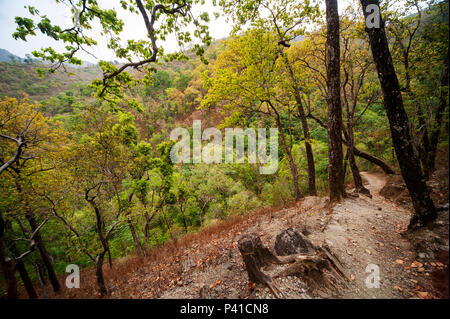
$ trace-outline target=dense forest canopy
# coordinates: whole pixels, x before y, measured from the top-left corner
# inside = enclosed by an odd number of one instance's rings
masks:
[[[426,182],[436,169],[440,158],[448,155],[448,1],[425,0],[383,1],[351,1],[337,12],[337,1],[255,0],[220,0],[216,9],[236,26],[227,39],[214,41],[208,32],[209,15],[195,10],[203,0],[117,0],[117,9],[104,9],[100,0],[62,0],[71,7],[73,26],[57,26],[37,7],[29,6],[29,17],[16,17],[17,31],[12,35],[19,42],[40,33],[65,44],[65,50],[60,52],[50,47],[34,52],[26,59],[0,62],[0,253],[3,278],[0,282],[0,295],[16,298],[22,282],[30,298],[37,297],[35,286],[48,278],[55,293],[60,292],[63,284],[59,278],[69,264],[95,268],[97,289],[102,296],[108,295],[108,282],[103,275],[103,264],[113,267],[115,259],[133,254],[144,257],[154,248],[215,223],[249,213],[257,208],[281,206],[308,196],[329,196],[332,203],[350,195],[349,188],[361,196],[373,196],[363,183],[360,172],[369,170],[402,175],[415,208],[410,228],[422,227],[437,215]],[[232,128],[278,128],[278,171],[269,175],[260,174],[261,163],[173,163],[170,154],[175,141],[169,139],[170,133],[176,127],[186,128],[192,133],[192,120],[202,120],[203,127]],[[99,61],[97,65],[82,66],[77,54],[83,50],[92,51],[99,40],[106,37],[110,48],[120,62]],[[119,8],[136,14],[147,34],[147,39],[120,40],[125,21],[120,18]],[[379,28],[367,28],[368,4],[379,5],[382,20]],[[165,53],[162,40],[173,34],[184,49],[175,53]],[[97,24],[102,27],[96,38],[85,35]],[[246,160],[249,141],[245,139]]]

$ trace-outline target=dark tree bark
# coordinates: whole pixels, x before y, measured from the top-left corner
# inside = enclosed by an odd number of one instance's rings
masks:
[[[143,255],[142,250],[142,246],[140,242],[134,227],[131,217],[130,216],[127,220],[128,227],[133,238],[135,248],[138,256],[142,256]],[[133,191],[128,197],[128,203],[132,204],[131,203],[134,195]],[[132,214],[130,213],[132,212],[128,212],[128,215]]]
[[[18,271],[25,288],[29,297],[29,299],[37,299],[37,294],[34,288],[34,286],[28,274],[28,272],[24,263],[18,251],[14,242],[12,242],[10,246],[10,250],[12,253],[14,257],[15,267]],[[34,250],[34,246],[32,246],[31,251]]]
[[[96,218],[96,231],[103,249],[97,256],[95,260],[96,268],[96,272],[97,282],[99,290],[101,297],[105,297],[108,293],[105,285],[103,271],[103,266],[105,254],[109,252],[109,244],[108,240],[107,235],[105,237],[105,227],[103,217],[98,207],[95,202],[95,197],[91,198],[90,199],[88,195],[89,191],[87,191],[85,195],[86,200],[87,200],[94,210]],[[111,261],[110,257],[110,266],[112,267]]]
[[[45,285],[46,284],[44,276],[41,265],[38,263],[33,263],[33,265],[35,269],[37,278],[44,298],[47,299],[47,293]]]
[[[22,260],[21,259],[17,261],[16,266],[17,270],[18,270],[23,283],[24,283],[25,288],[29,297],[29,299],[37,299],[37,295],[32,282],[29,276],[25,266]]]
[[[328,178],[330,202],[340,201],[345,195],[344,183],[343,164],[342,133],[342,110],[340,96],[340,52],[339,29],[339,20],[337,0],[326,0],[327,39],[326,43],[327,61],[327,80],[328,94],[327,98],[328,110],[328,155],[329,159],[328,168]]]
[[[305,150],[307,158],[308,174],[308,187],[310,196],[317,196],[316,184],[315,177],[315,170],[314,157],[312,149],[310,142],[310,132],[308,124],[305,110],[301,98],[299,86],[295,78],[292,66],[289,62],[287,57],[282,50],[281,53],[288,68],[289,74],[291,81],[292,88],[294,93],[294,98],[295,98],[299,116],[301,122],[305,144]]]
[[[357,192],[371,197],[370,191],[365,187],[364,187],[361,175],[355,159],[354,145],[354,141],[352,121],[348,119],[347,124],[348,131],[344,130],[344,134],[346,138],[347,148],[347,157],[350,168],[354,182],[356,191]],[[344,173],[345,175],[345,168]]]
[[[0,211],[0,263],[5,280],[6,284],[7,296],[8,299],[17,299],[18,297],[17,284],[17,280],[16,280],[14,268],[11,258],[9,258],[6,245],[4,240],[4,236],[6,229],[6,224]]]
[[[98,255],[95,262],[96,266],[96,275],[98,288],[100,293],[101,297],[104,297],[108,294],[107,289],[104,281],[103,268],[104,258],[106,251],[104,251]]]
[[[128,218],[127,223],[133,238],[135,248],[138,256],[142,256],[143,255],[142,250],[141,243],[140,245],[139,239],[136,232],[133,224],[131,218]]]
[[[43,262],[47,270],[48,275],[52,286],[55,293],[60,293],[61,287],[50,258],[50,256],[45,246],[44,242],[42,238],[39,229],[34,236],[34,240],[39,251]],[[31,227],[32,232],[36,231],[38,225],[34,216],[31,212],[27,212],[26,217]]]
[[[377,157],[363,151],[362,151],[355,147],[353,147],[353,151],[355,155],[364,159],[380,167],[385,173],[390,175],[395,174],[394,170],[390,167],[390,165],[381,159]],[[312,119],[317,122],[320,126],[326,129],[327,129],[327,127],[323,122],[323,121],[311,114],[308,114],[307,117]],[[343,139],[343,143],[348,146],[347,141]]]
[[[420,161],[414,146],[413,138],[410,129],[408,117],[404,108],[398,80],[389,48],[383,22],[380,15],[381,28],[365,28],[368,34],[371,48],[384,98],[384,104],[389,122],[394,147],[403,178],[410,194],[414,208],[415,213],[411,220],[409,227],[411,229],[425,224],[433,220],[437,214],[422,172]],[[379,0],[361,0],[363,11],[366,18],[368,14],[365,10],[370,3],[379,6]]]
[[[392,169],[390,165],[381,159],[363,151],[362,151],[355,147],[353,147],[354,154],[359,157],[363,158],[372,163],[380,167],[385,173],[390,175],[395,174],[394,170]]]

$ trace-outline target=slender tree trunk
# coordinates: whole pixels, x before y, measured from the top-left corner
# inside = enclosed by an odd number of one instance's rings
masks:
[[[330,202],[340,201],[345,195],[344,183],[343,164],[342,133],[342,110],[340,96],[340,52],[339,29],[339,20],[337,0],[326,0],[327,39],[326,43],[327,59],[327,80],[328,94],[327,98],[328,108],[328,155],[329,159],[328,168],[328,178]]]
[[[35,269],[37,278],[39,282],[40,287],[44,298],[47,299],[47,293],[45,285],[45,279],[42,270],[41,266],[37,263],[34,263],[33,265]]]
[[[102,265],[103,267],[104,258],[106,251],[104,251],[98,255],[96,261],[96,275],[98,288],[100,293],[101,297],[105,297],[107,294],[107,289],[104,280],[103,269]]]
[[[37,299],[37,295],[32,282],[29,276],[25,266],[22,260],[21,259],[17,261],[16,266],[17,270],[18,270],[23,283],[24,283],[25,288],[29,297],[29,299]]]
[[[354,151],[355,147],[354,146],[354,138],[352,120],[351,118],[347,120],[347,130],[348,131],[344,130],[344,134],[346,138],[347,146],[347,155],[348,161],[354,182],[356,191],[359,193],[370,196],[370,191],[364,187],[361,175],[358,166],[357,167]],[[344,173],[345,175],[345,170]]]
[[[296,200],[298,200],[302,198],[298,182],[298,175],[297,168],[294,161],[290,147],[288,147],[286,140],[286,136],[285,136],[280,117],[279,117],[277,113],[275,117],[280,134],[282,145],[288,159],[289,164],[291,173],[293,180],[294,189],[295,193]]]
[[[283,57],[288,68],[293,90],[302,127],[305,145],[305,149],[307,158],[308,174],[308,187],[310,196],[317,196],[316,184],[315,177],[315,170],[314,157],[311,144],[310,143],[310,135],[309,128],[306,115],[303,104],[301,99],[300,90],[294,75],[293,69],[291,64],[289,63],[288,58],[285,53],[281,50],[281,54]]]
[[[39,250],[41,257],[46,268],[52,286],[55,293],[60,293],[61,287],[53,267],[51,260],[41,236],[40,231],[37,231],[35,237],[34,235],[34,240]],[[30,225],[33,233],[37,229],[38,225],[33,214],[31,212],[27,212],[26,217]]]
[[[435,169],[435,162],[440,133],[442,124],[442,120],[444,112],[447,107],[448,92],[449,78],[449,67],[448,54],[444,62],[444,68],[443,75],[441,81],[441,88],[439,104],[438,108],[436,112],[434,120],[434,124],[431,130],[429,155],[428,160],[428,164],[429,172],[433,173]]]
[[[420,132],[421,138],[418,144],[419,144],[417,148],[419,153],[419,157],[422,164],[423,171],[425,179],[428,180],[430,175],[429,173],[428,160],[430,148],[429,135],[421,104],[419,105],[417,107],[417,114],[419,122],[420,128]]]
[[[185,217],[184,212],[183,210],[180,210],[182,215],[183,224],[185,232],[186,233],[188,232],[188,228],[187,221]]]
[[[131,218],[128,218],[127,223],[133,238],[135,248],[138,256],[142,256],[142,248],[137,235],[135,229],[131,220]]]
[[[13,266],[12,261],[9,257],[7,252],[7,248],[4,240],[5,228],[6,227],[5,222],[0,211],[0,264],[2,268],[2,272],[4,276],[6,284],[7,296],[8,299],[18,299],[17,281],[15,275],[14,267]]]
[[[364,159],[378,166],[387,174],[392,175],[390,174],[395,174],[394,170],[390,167],[390,165],[383,160],[363,151],[362,151],[355,147],[353,147],[353,151],[355,155]],[[317,122],[320,126],[327,130],[328,130],[326,125],[318,118],[312,115],[313,114],[308,114],[308,117],[312,119]],[[348,146],[346,140],[343,140],[344,144]]]
[[[411,197],[415,212],[410,222],[409,229],[426,224],[434,219],[437,215],[434,204],[432,200],[421,169],[420,161],[416,153],[407,115],[404,108],[398,80],[393,63],[388,44],[383,22],[380,14],[381,28],[366,28],[368,35],[384,98],[384,105],[390,125],[391,134],[398,161],[402,175]],[[361,0],[363,11],[366,18],[368,14],[366,11],[368,4],[374,4],[379,7],[379,0]]]
[[[378,166],[387,174],[392,175],[390,174],[395,174],[394,170],[392,169],[390,165],[381,159],[363,151],[362,151],[355,147],[353,147],[353,149],[354,155],[363,158],[368,161]]]

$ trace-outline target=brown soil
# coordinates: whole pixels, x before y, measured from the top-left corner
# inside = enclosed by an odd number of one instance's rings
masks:
[[[448,287],[444,283],[448,275],[448,264],[443,261],[448,255],[448,210],[437,222],[435,229],[447,228],[447,233],[436,234],[434,230],[425,229],[413,236],[404,236],[411,214],[409,209],[387,199],[380,194],[388,178],[381,174],[362,173],[372,197],[361,196],[357,198],[351,197],[329,209],[327,198],[309,197],[288,207],[281,208],[263,209],[243,217],[209,226],[200,232],[154,249],[147,258],[130,257],[122,262],[116,262],[112,270],[105,264],[105,277],[111,298],[274,298],[265,286],[249,285],[246,271],[237,246],[237,241],[244,233],[255,232],[260,236],[265,246],[273,249],[276,236],[287,228],[292,227],[303,233],[316,245],[328,245],[346,269],[350,280],[332,291],[310,286],[306,277],[296,274],[286,277],[276,278],[274,282],[286,298],[443,298],[448,297]],[[82,271],[81,288],[64,291],[59,297],[90,298],[97,296],[93,269]],[[365,284],[370,273],[365,271],[370,264],[378,267],[380,276],[380,288],[370,288]],[[272,273],[280,269],[268,269],[267,272]]]

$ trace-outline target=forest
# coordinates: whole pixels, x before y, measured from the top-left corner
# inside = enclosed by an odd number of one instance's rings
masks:
[[[299,297],[280,286],[246,258],[239,237],[268,219],[261,231],[271,232],[265,245],[288,226],[295,228],[315,244],[332,241],[338,261],[328,256],[349,281],[364,288],[365,269],[353,271],[345,246],[341,257],[336,232],[329,233],[332,216],[341,216],[337,223],[363,212],[354,205],[374,210],[355,235],[350,228],[358,226],[359,216],[340,237],[368,237],[376,226],[368,220],[383,211],[385,236],[377,237],[380,263],[389,261],[409,276],[415,274],[423,279],[398,277],[390,289],[383,286],[377,298],[407,298],[413,295],[422,298],[448,298],[448,236],[448,0],[343,1],[257,0],[214,0],[215,10],[232,24],[233,30],[225,39],[213,39],[209,31],[216,26],[211,12],[201,12],[204,0],[120,0],[106,6],[101,0],[61,0],[54,4],[69,13],[71,24],[57,25],[39,7],[27,6],[28,15],[15,17],[15,33],[6,35],[20,42],[41,34],[63,44],[60,50],[51,46],[38,48],[25,60],[0,61],[0,298],[191,298],[237,298]],[[267,138],[278,145],[278,168],[274,174],[260,174],[265,162],[249,162],[249,136],[244,136],[244,162],[197,163],[192,161],[174,163],[171,153],[176,141],[170,138],[172,130],[183,127],[193,134],[193,121],[201,121],[203,128],[277,129],[278,135]],[[84,65],[78,53],[93,51],[102,40],[117,59]],[[147,38],[120,38],[128,21],[121,18],[123,11],[135,15]],[[312,284],[304,268],[293,276],[302,281],[312,296],[331,299]],[[68,264],[82,272],[78,290],[68,286]],[[339,286],[332,289],[334,297],[366,298],[365,294],[347,293]],[[361,241],[360,251],[373,259],[378,255]],[[168,40],[180,46],[176,51],[163,48]],[[418,256],[392,257],[404,249],[405,255],[414,250]],[[234,269],[214,277],[215,267]],[[401,201],[392,199],[396,191],[403,193]],[[218,253],[206,249],[213,242]],[[206,273],[198,287],[196,279]],[[327,251],[321,246],[316,257]],[[196,251],[187,259],[186,251]],[[374,187],[379,178],[384,184]],[[346,216],[340,209],[350,210]]]

